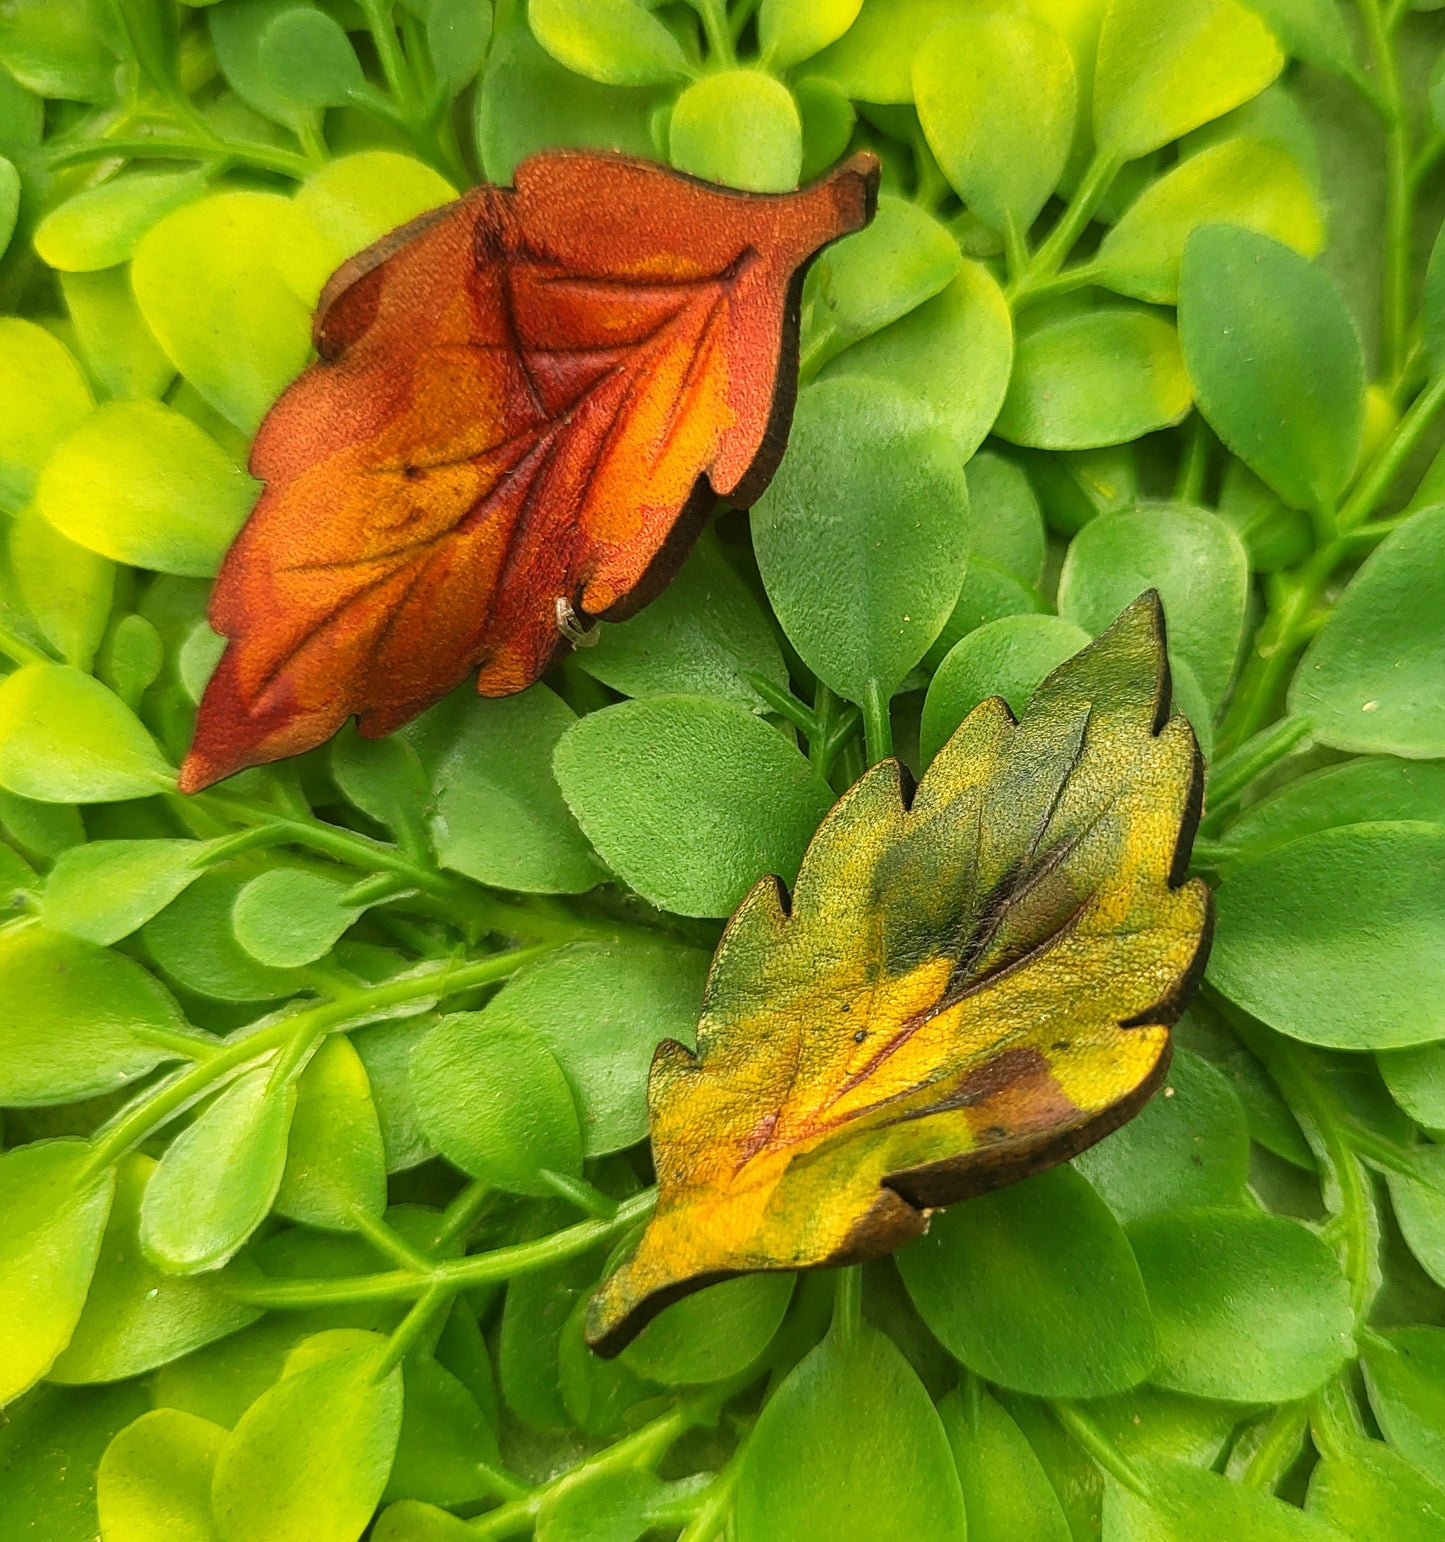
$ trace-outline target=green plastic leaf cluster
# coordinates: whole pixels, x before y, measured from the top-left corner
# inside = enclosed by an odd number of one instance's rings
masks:
[[[1445,466],[1445,245],[1436,254],[1445,72],[1434,0],[495,0],[5,0],[0,23],[0,1536],[73,1542],[430,1542],[534,1534],[544,1542],[928,1538],[946,1542],[1439,1542],[1445,1535]],[[309,315],[331,270],[382,234],[544,148],[575,145],[654,157],[738,188],[784,191],[862,146],[884,165],[877,220],[818,260],[802,289],[801,389],[788,455],[751,517],[722,509],[670,590],[517,698],[484,702],[464,690],[382,742],[345,732],[324,748],[182,800],[173,779],[220,643],[204,619],[210,578],[257,493],[245,462],[256,424],[310,354]],[[1209,769],[1194,867],[1216,890],[1214,953],[1163,1089],[1135,1120],[1070,1165],[939,1213],[926,1237],[863,1271],[736,1278],[673,1304],[612,1362],[586,1348],[587,1300],[630,1249],[653,1201],[644,1083],[658,1040],[690,1042],[719,925],[764,873],[789,881],[836,796],[891,752],[920,774],[972,708],[996,695],[1020,713],[1041,680],[1149,587],[1164,599],[1175,704],[1190,718]]]

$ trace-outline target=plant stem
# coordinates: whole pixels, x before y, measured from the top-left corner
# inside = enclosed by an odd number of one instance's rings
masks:
[[[45,153],[48,165],[56,167],[112,158],[141,158],[219,160],[248,165],[257,169],[279,173],[298,180],[305,179],[316,167],[303,155],[283,148],[248,142],[166,134],[162,135],[106,138],[70,144],[57,144]]]
[[[1377,452],[1339,512],[1336,526],[1341,534],[1352,532],[1375,510],[1404,464],[1429,428],[1436,414],[1445,403],[1445,371],[1432,378],[1402,416],[1389,437]]]
[[[1219,758],[1211,768],[1208,785],[1209,814],[1212,819],[1232,806],[1241,792],[1261,774],[1297,750],[1307,747],[1312,730],[1310,720],[1299,717],[1286,717],[1257,734],[1229,754]]]
[[[838,1269],[835,1285],[833,1327],[840,1343],[847,1351],[855,1348],[860,1337],[862,1324],[862,1267],[857,1264]]]
[[[88,1178],[119,1157],[158,1128],[231,1069],[260,1058],[302,1037],[331,1031],[354,1019],[368,1019],[388,1006],[450,994],[496,982],[555,949],[556,943],[544,943],[459,965],[449,965],[375,986],[346,1000],[318,1006],[286,1016],[253,1033],[229,1040],[207,1057],[126,1108],[97,1137],[84,1175]]]
[[[440,1312],[448,1306],[456,1292],[455,1287],[437,1284],[430,1287],[413,1303],[401,1322],[389,1337],[385,1352],[373,1379],[379,1382],[405,1358]]]
[[[18,665],[25,665],[39,663],[57,663],[55,659],[23,639],[7,627],[0,626],[0,651],[7,655]]]
[[[1046,239],[1036,251],[1026,270],[1007,290],[1009,300],[1016,307],[1032,296],[1042,281],[1053,278],[1089,223],[1095,210],[1122,166],[1122,159],[1114,153],[1098,150],[1094,154],[1064,211]]]
[[[425,1271],[407,1269],[335,1278],[217,1281],[231,1299],[266,1308],[284,1310],[375,1301],[409,1300],[420,1296],[435,1285],[444,1285],[453,1290],[513,1278],[585,1253],[616,1238],[649,1212],[656,1201],[656,1191],[648,1188],[621,1202],[609,1220],[590,1220],[542,1238],[435,1264]]]
[[[677,1542],[713,1542],[724,1531],[733,1506],[737,1486],[745,1461],[746,1443],[742,1443],[705,1492],[699,1509],[678,1537]]]
[[[1302,1403],[1283,1404],[1275,1410],[1256,1449],[1250,1458],[1240,1479],[1244,1486],[1261,1491],[1272,1492],[1300,1454],[1308,1423],[1307,1411]]]
[[[1196,412],[1191,419],[1186,432],[1185,450],[1180,463],[1174,494],[1176,501],[1196,504],[1202,495],[1208,468],[1210,441],[1209,429],[1202,415]]]
[[[747,683],[772,709],[806,736],[810,743],[819,737],[819,721],[816,715],[790,691],[757,672],[749,671],[745,676]]]
[[[1382,309],[1385,372],[1393,380],[1398,379],[1408,350],[1409,269],[1413,211],[1410,142],[1395,53],[1380,0],[1359,0],[1359,11],[1377,75],[1380,108],[1385,118],[1386,175],[1385,248]]]
[[[870,767],[891,756],[893,748],[890,702],[876,680],[869,680],[863,692],[864,700],[858,704],[862,710],[867,761]]]
[[[734,67],[737,61],[732,34],[729,28],[726,9],[721,0],[691,0],[701,19],[710,54],[716,63],[728,68]]]

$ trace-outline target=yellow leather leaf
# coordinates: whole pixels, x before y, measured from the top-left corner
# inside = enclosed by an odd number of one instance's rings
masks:
[[[1201,768],[1193,731],[1183,716],[1170,716],[1163,615],[1153,591],[1136,600],[1104,634],[1045,679],[1018,723],[998,697],[977,706],[938,755],[911,797],[896,761],[875,765],[840,799],[813,838],[790,901],[777,879],[760,881],[730,921],[709,974],[695,1052],[671,1040],[658,1046],[649,1079],[650,1131],[659,1183],[658,1204],[635,1253],[605,1283],[592,1302],[587,1337],[603,1355],[618,1352],[665,1304],[706,1284],[739,1273],[845,1264],[880,1255],[923,1232],[931,1209],[1019,1179],[1072,1156],[1136,1114],[1168,1070],[1169,1030],[1203,968],[1211,920],[1208,888],[1183,878],[1200,802]]]

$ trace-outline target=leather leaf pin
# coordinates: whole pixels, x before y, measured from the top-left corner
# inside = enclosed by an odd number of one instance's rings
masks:
[[[984,702],[965,720],[909,798],[903,770],[891,759],[872,768],[837,803],[813,837],[790,901],[777,879],[763,879],[738,908],[719,945],[707,983],[695,1053],[670,1040],[657,1049],[649,1080],[651,1138],[659,1185],[658,1204],[635,1253],[604,1284],[591,1303],[587,1337],[602,1354],[615,1354],[667,1303],[736,1273],[851,1263],[883,1254],[923,1232],[930,1210],[1024,1177],[1073,1156],[1140,1110],[1167,1071],[1172,1025],[1202,971],[1209,945],[1211,896],[1201,881],[1182,881],[1200,808],[1202,773],[1194,734],[1183,716],[1169,716],[1170,693],[1160,601],[1152,591],[1134,602],[1102,636],[1046,678],[1017,724],[999,697]]]
[[[798,302],[805,265],[824,245],[868,223],[876,201],[878,161],[860,153],[811,186],[785,196],[730,192],[645,162],[607,155],[557,151],[534,156],[517,170],[514,189],[482,187],[398,230],[344,265],[325,287],[313,325],[318,359],[283,394],[257,433],[250,469],[268,485],[224,561],[211,601],[211,623],[229,642],[205,693],[180,785],[193,792],[241,768],[313,748],[356,714],[362,734],[378,737],[397,728],[477,670],[479,692],[494,697],[524,690],[593,618],[624,619],[666,585],[695,539],[715,494],[742,508],[758,498],[780,460],[796,392]]]

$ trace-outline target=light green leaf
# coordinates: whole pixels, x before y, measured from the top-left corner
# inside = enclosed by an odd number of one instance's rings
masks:
[[[555,59],[576,73],[606,84],[621,86],[661,85],[685,78],[692,72],[679,44],[659,19],[634,0],[529,0],[528,17],[534,36]]]
[[[983,263],[964,262],[951,282],[940,292],[886,327],[848,346],[818,373],[823,381],[839,375],[866,375],[893,382],[917,394],[931,408],[938,425],[951,435],[961,459],[968,461],[991,429],[1006,393],[1013,362],[1013,328],[1009,307],[1001,289]]]
[[[1389,1443],[1438,1482],[1445,1481],[1445,1330],[1432,1326],[1406,1326],[1365,1334],[1361,1347],[1361,1362],[1372,1410]]]
[[[0,418],[6,425],[0,445],[0,507],[21,508],[31,499],[39,472],[53,451],[92,411],[94,403],[90,387],[76,361],[64,345],[37,324],[14,316],[0,316]]]
[[[1013,443],[1057,450],[1081,449],[1122,443],[1183,420],[1193,400],[1176,329],[1163,318],[1143,310],[1105,307],[1043,322],[1018,336],[1012,381],[995,424],[995,432]]]
[[[958,20],[931,33],[913,64],[913,93],[923,130],[942,170],[967,207],[994,230],[1020,243],[1059,183],[1072,145],[1078,92],[1072,56],[1058,32],[1019,6],[993,0]]]
[[[293,1369],[252,1404],[230,1435],[217,1460],[213,1489],[213,1510],[222,1542],[355,1542],[372,1518],[394,1460],[404,1408],[401,1367],[382,1370],[385,1341],[376,1335],[348,1334],[343,1339],[357,1345]]]
[[[1445,1282],[1445,1160],[1445,1148],[1428,1144],[1414,1148],[1410,1163],[1416,1177],[1393,1171],[1387,1174],[1390,1196],[1397,1223],[1410,1251],[1427,1275],[1438,1284]]]
[[[223,1427],[176,1409],[156,1408],[118,1432],[102,1456],[97,1477],[97,1501],[103,1542],[217,1542],[210,1502],[212,1475],[227,1433]]]
[[[1271,238],[1312,259],[1324,243],[1323,214],[1313,186],[1293,157],[1279,145],[1243,136],[1206,148],[1182,161],[1175,169],[1146,187],[1105,236],[1093,265],[1099,282],[1118,292],[1156,303],[1177,303],[1180,267],[1187,238],[1198,226],[1217,222],[1248,228]]]
[[[1249,566],[1246,551],[1232,528],[1213,513],[1185,504],[1157,503],[1101,515],[1083,528],[1071,543],[1059,581],[1059,613],[1097,635],[1134,596],[1148,588],[1158,589],[1164,606],[1171,658],[1187,664],[1208,701],[1211,715],[1225,697],[1239,652],[1249,592]]]
[[[1430,1133],[1445,1132],[1445,1045],[1435,1043],[1414,1048],[1376,1054],[1376,1064],[1391,1096],[1399,1108]]]
[[[136,399],[160,397],[175,378],[174,368],[140,312],[125,266],[93,272],[61,273],[60,284],[75,332],[75,342],[92,380],[106,399]]]
[[[90,803],[145,797],[174,788],[174,774],[140,720],[116,696],[97,681],[68,666],[31,663],[0,680],[0,787],[41,802]]]
[[[1084,1178],[1067,1167],[1058,1167],[935,1214],[928,1234],[898,1252],[898,1264],[916,1306],[932,1331],[956,1358],[989,1381],[1046,1397],[1091,1397],[1121,1391],[1142,1381],[1154,1364],[1155,1348],[1148,1298],[1124,1232]]]
[[[251,507],[257,486],[214,440],[184,416],[158,402],[118,402],[100,407],[52,456],[41,475],[37,492],[39,507],[51,523],[74,542],[121,562],[164,572],[201,577],[213,575]]]
[[[1273,36],[1260,17],[1235,0],[1173,0],[1163,9],[1153,0],[1109,0],[1100,35],[1093,96],[1094,140],[1101,151],[1127,161],[1149,153],[1259,94],[1278,74],[1286,61]]]
[[[859,14],[862,0],[762,0],[758,13],[758,30],[764,66],[771,69],[785,69],[816,54],[846,33]]]
[[[1207,1469],[1181,1461],[1152,1461],[1141,1464],[1143,1481],[1149,1485],[1147,1499],[1112,1481],[1106,1487],[1103,1517],[1103,1542],[1200,1542],[1204,1537],[1252,1542],[1342,1542],[1337,1532],[1282,1500]]]
[[[834,692],[862,703],[871,690],[888,699],[941,631],[960,595],[966,562],[969,492],[958,452],[923,402],[897,387],[865,377],[846,377],[812,385],[800,397],[788,452],[772,484],[752,513],[753,538],[762,577],[778,619],[804,661]]]
[[[1352,1542],[1372,1542],[1387,1536],[1391,1542],[1441,1542],[1445,1537],[1445,1488],[1398,1452],[1377,1441],[1354,1437],[1337,1447],[1332,1443],[1311,1475],[1306,1509]]]
[[[289,202],[276,194],[234,191],[213,194],[168,213],[138,244],[131,278],[142,313],[178,370],[214,408],[244,432],[252,433],[278,393],[303,367],[310,349],[309,316],[276,269],[273,257],[288,227]]]
[[[341,1230],[356,1229],[360,1217],[380,1218],[387,1201],[385,1150],[365,1068],[346,1035],[329,1036],[304,1069],[296,1083],[296,1097],[287,1144],[285,1166],[273,1206],[279,1214],[313,1226]]]
[[[220,1267],[234,1255],[269,1212],[285,1166],[287,1134],[295,1100],[294,1084],[272,1088],[270,1066],[262,1065],[244,1072],[218,1095],[168,1147],[147,1187],[141,1210],[140,1239],[146,1255],[167,1273],[189,1274]]]
[[[1338,749],[1424,758],[1445,756],[1445,504],[1416,513],[1375,550],[1350,582],[1296,671],[1289,695],[1290,712],[1310,719],[1315,738]]]
[[[49,1379],[64,1383],[101,1383],[132,1377],[178,1359],[255,1321],[261,1312],[232,1299],[210,1277],[188,1278],[165,1275],[146,1260],[139,1245],[138,1228],[143,1194],[157,1164],[149,1157],[135,1152],[117,1166],[114,1200],[84,1310],[67,1346],[50,1371]]]
[[[306,306],[314,306],[327,279],[342,263],[397,227],[456,198],[456,189],[434,169],[415,158],[386,150],[371,150],[343,156],[327,163],[301,184],[281,221],[274,254],[278,271]]]
[[[782,83],[758,69],[743,68],[710,73],[687,88],[674,104],[669,123],[669,158],[678,169],[707,180],[750,191],[780,193],[793,189],[798,184],[802,162],[802,122],[793,96]]]
[[[7,157],[0,155],[0,257],[4,256],[15,229],[19,214],[22,192],[21,176],[15,166]]]
[[[1387,821],[1325,830],[1298,839],[1233,872],[1217,892],[1216,933],[1207,975],[1217,989],[1272,1027],[1306,1042],[1347,1050],[1398,1048],[1445,1038],[1445,911],[1439,903],[1445,876],[1445,825]]]
[[[89,1145],[80,1141],[54,1140],[32,1143],[0,1154],[0,1212],[6,1219],[0,1234],[0,1404],[8,1404],[47,1372],[70,1339],[81,1314],[99,1253],[114,1186],[114,1175],[108,1168],[88,1175]]]
[[[594,887],[604,874],[562,796],[551,762],[558,744],[577,719],[571,708],[543,684],[512,697],[485,701],[465,685],[406,730],[430,778],[435,803],[430,823],[432,840],[442,865],[482,883],[526,892],[577,893]]]
[[[43,636],[63,654],[67,663],[87,671],[104,634],[111,610],[115,573],[112,563],[75,544],[51,525],[36,506],[28,505],[9,521],[7,548],[9,572],[21,601]]]
[[[827,1537],[832,1542],[875,1542],[882,1538],[928,1538],[930,1542],[964,1542],[966,1531],[962,1495],[943,1427],[923,1385],[891,1340],[866,1325],[853,1343],[843,1343],[836,1329],[793,1370],[766,1403],[749,1439],[738,1485],[734,1523],[738,1542],[780,1542],[780,1538]]]
[[[869,103],[906,103],[912,100],[914,62],[925,40],[942,23],[957,18],[957,0],[864,0],[857,19],[847,33],[811,62],[808,70],[832,81],[849,97]]]
[[[129,261],[143,235],[166,214],[204,194],[208,182],[201,171],[151,171],[142,169],[115,177],[77,193],[49,213],[38,225],[33,239],[36,252],[52,267],[65,272],[86,272],[104,269]]]
[[[553,1172],[572,1179],[581,1176],[582,1142],[575,1102],[564,1072],[541,1037],[527,1028],[479,1013],[456,1013],[442,1018],[413,1054],[411,1078],[418,1114],[428,1136],[445,1157],[465,1172],[507,1192],[540,1196],[556,1192],[543,1174]],[[526,1099],[517,1098],[517,1088],[526,1088]]]
[[[576,723],[558,743],[554,764],[565,798],[598,852],[633,889],[658,906],[685,915],[726,917],[758,879],[772,872],[791,881],[810,837],[834,798],[826,782],[782,733],[740,707],[695,696],[622,703],[593,713]]]
[[[1241,1208],[1172,1209],[1134,1222],[1128,1232],[1153,1308],[1159,1355],[1151,1380],[1176,1391],[1242,1403],[1291,1401],[1314,1393],[1354,1350],[1349,1287],[1336,1256],[1318,1236],[1297,1220]]]
[[[349,885],[344,881],[304,869],[281,867],[268,869],[246,884],[237,895],[231,921],[239,945],[261,964],[280,969],[301,967],[325,956],[366,907],[348,902]]]
[[[1362,345],[1344,298],[1330,278],[1298,253],[1261,234],[1230,225],[1204,225],[1187,240],[1180,276],[1179,320],[1186,364],[1205,418],[1228,447],[1294,508],[1331,507],[1356,469],[1363,431],[1365,378]]]

